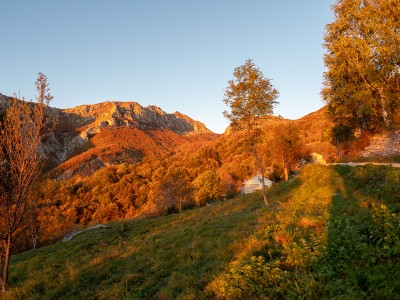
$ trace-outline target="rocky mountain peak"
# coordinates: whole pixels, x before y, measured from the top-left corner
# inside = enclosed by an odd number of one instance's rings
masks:
[[[73,108],[65,109],[60,110],[60,114],[66,122],[77,129],[79,128],[87,131],[91,134],[96,134],[103,128],[110,126],[116,127],[121,126],[135,127],[142,130],[157,129],[168,129],[180,134],[189,134],[210,132],[203,123],[196,121],[185,115],[180,113],[169,114],[165,112],[160,108],[156,106],[151,106],[143,107],[136,102],[123,102],[111,101],[92,105],[84,105]]]
[[[185,115],[178,113],[170,114],[165,112],[160,108],[156,106],[150,106],[144,107],[136,102],[127,102],[110,101],[91,105],[83,105],[72,108],[64,109],[58,109],[53,113],[57,114],[58,122],[54,135],[52,146],[53,150],[49,149],[49,152],[53,152],[57,157],[56,162],[62,162],[76,149],[82,146],[98,133],[105,128],[110,128],[125,127],[136,128],[140,130],[170,130],[181,135],[190,134],[208,133],[212,131],[207,129],[203,123],[196,121]],[[56,141],[63,141],[58,146]]]
[[[172,114],[167,113],[157,106],[150,106],[144,107],[136,102],[109,101],[91,105],[82,105],[72,108],[63,109],[55,108],[48,108],[48,112],[52,120],[56,120],[55,130],[50,134],[47,137],[43,147],[44,152],[50,156],[56,165],[69,158],[78,149],[87,143],[96,135],[106,128],[113,129],[111,128],[126,127],[147,131],[148,130],[169,130],[180,135],[207,133],[211,132],[203,123],[196,121],[185,115],[177,112]],[[0,105],[6,107],[11,98],[0,94]]]

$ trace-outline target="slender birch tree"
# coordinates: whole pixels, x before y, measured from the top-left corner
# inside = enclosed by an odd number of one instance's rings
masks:
[[[38,94],[36,98],[37,103],[31,103],[20,100],[15,97],[5,109],[5,113],[1,120],[0,128],[0,240],[3,244],[0,249],[1,282],[1,292],[5,292],[7,286],[9,265],[13,246],[17,240],[30,225],[26,223],[31,219],[26,215],[36,206],[32,196],[32,187],[40,174],[42,165],[42,158],[39,150],[41,142],[46,132],[46,107],[52,99],[48,86],[47,79],[44,74],[40,73],[35,83]]]
[[[245,61],[245,64],[234,69],[233,75],[234,79],[229,81],[225,93],[223,101],[231,109],[228,111],[224,111],[224,115],[230,122],[233,130],[241,130],[245,132],[247,136],[246,140],[248,148],[256,160],[262,180],[262,192],[265,205],[268,205],[265,189],[265,174],[262,162],[257,152],[256,145],[257,140],[261,133],[259,122],[261,118],[272,114],[274,106],[278,103],[276,100],[279,94],[278,90],[273,87],[270,79],[264,77],[263,73],[258,69],[250,59]]]

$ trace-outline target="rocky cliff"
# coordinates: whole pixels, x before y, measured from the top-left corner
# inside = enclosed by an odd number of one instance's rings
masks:
[[[97,133],[103,128],[110,126],[116,127],[121,126],[135,127],[142,130],[155,129],[168,129],[180,134],[199,133],[203,133],[210,132],[203,123],[194,120],[178,112],[171,114],[166,113],[160,108],[156,106],[151,106],[143,107],[139,104],[135,102],[106,102],[92,105],[84,105],[73,108],[60,110],[60,121],[61,129],[69,129],[74,128],[86,131],[89,136]]]
[[[370,144],[362,151],[361,156],[366,157],[393,156],[400,154],[400,130],[396,130],[391,132],[386,132],[377,134],[370,139]]]
[[[111,101],[92,105],[82,105],[77,107],[65,109],[53,108],[49,107],[48,112],[51,120],[53,120],[55,125],[53,132],[46,137],[43,146],[43,150],[50,158],[53,164],[57,165],[63,162],[72,156],[75,152],[86,144],[95,136],[105,129],[110,129],[124,127],[132,128],[144,131],[153,130],[168,130],[181,135],[189,135],[206,133],[210,133],[203,123],[196,121],[185,115],[178,112],[171,114],[165,112],[160,108],[156,106],[150,106],[144,107],[135,102],[123,102]],[[0,105],[5,108],[12,98],[0,94]]]

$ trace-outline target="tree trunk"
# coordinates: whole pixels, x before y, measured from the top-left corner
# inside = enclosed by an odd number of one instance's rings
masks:
[[[287,182],[289,178],[288,173],[288,169],[286,165],[285,165],[283,169],[283,173],[284,181]]]
[[[285,182],[289,180],[289,173],[287,165],[284,165],[283,170],[283,179]]]
[[[266,196],[265,181],[264,169],[262,165],[262,163],[258,156],[258,154],[255,148],[253,147],[252,146],[252,151],[253,155],[255,158],[257,162],[262,179],[262,192],[264,203],[267,207],[268,205],[268,201]]]
[[[6,291],[6,287],[8,279],[8,274],[11,250],[11,242],[12,244],[11,234],[8,234],[7,238],[4,242],[5,250],[4,261],[2,273],[1,284],[2,293],[4,293]]]
[[[284,181],[287,182],[289,177],[288,174],[288,165],[284,158],[285,157],[282,157],[282,161],[283,177]]]
[[[379,93],[381,100],[381,107],[382,111],[381,111],[384,122],[387,129],[391,130],[392,128],[392,119],[391,108],[387,106],[389,106],[389,104],[387,98],[382,88],[379,89]]]
[[[35,233],[31,233],[32,245],[32,250],[35,250],[36,249],[37,239]]]

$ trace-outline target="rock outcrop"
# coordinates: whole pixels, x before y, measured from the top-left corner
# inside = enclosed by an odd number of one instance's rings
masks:
[[[201,133],[210,132],[203,123],[194,120],[178,112],[171,114],[166,113],[160,108],[156,106],[151,106],[143,107],[139,104],[135,102],[106,102],[93,105],[84,105],[69,109],[60,110],[62,119],[60,123],[65,127],[80,129],[85,132],[88,137],[99,132],[103,128],[110,126],[124,126],[135,127],[142,130],[155,129],[168,129],[180,134]]]
[[[139,104],[135,102],[115,102],[107,102],[91,105],[84,105],[73,108],[65,109],[52,109],[52,114],[58,121],[54,134],[48,137],[46,152],[50,154],[54,157],[56,164],[65,161],[74,151],[88,142],[94,136],[100,132],[103,128],[124,127],[134,127],[143,130],[167,129],[180,134],[194,134],[210,132],[203,123],[194,120],[187,116],[177,112],[173,114],[169,114],[165,112],[160,108],[156,106],[143,107]]]
[[[12,97],[9,97],[4,95],[0,93],[0,108],[4,108],[8,106],[9,101],[13,100],[12,99]]]
[[[126,127],[136,128],[142,130],[169,130],[182,135],[207,133],[212,132],[207,129],[203,123],[196,121],[185,115],[178,112],[171,114],[165,112],[160,108],[156,106],[151,106],[143,107],[139,104],[135,102],[123,102],[112,101],[91,105],[83,105],[68,109],[48,108],[48,114],[50,119],[54,121],[55,127],[52,133],[47,136],[42,146],[43,152],[51,159],[52,163],[57,165],[63,162],[73,155],[75,151],[87,143],[97,134],[105,128]],[[6,107],[12,98],[0,94],[0,107]]]
[[[382,134],[378,134],[371,138],[370,145],[365,148],[362,153],[363,158],[364,157],[390,156],[396,155],[400,155],[400,130],[390,132],[386,132]]]

